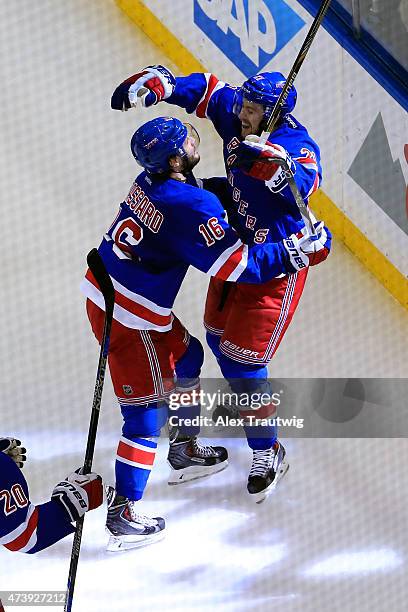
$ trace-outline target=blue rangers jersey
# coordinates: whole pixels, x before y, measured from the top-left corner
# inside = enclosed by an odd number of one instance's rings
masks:
[[[27,483],[21,471],[10,457],[0,451],[0,543],[11,551],[27,552],[31,554],[43,550],[76,530],[70,522],[67,513],[58,503],[51,500],[41,505],[33,505],[29,498],[29,491]]]
[[[230,168],[230,163],[241,140],[241,122],[233,111],[234,96],[237,89],[219,80],[212,74],[195,73],[186,77],[177,77],[175,89],[166,102],[185,108],[188,113],[195,113],[198,117],[210,119],[223,141],[223,152],[227,175],[228,204],[222,201],[228,211],[228,219],[246,244],[261,244],[265,242],[276,242],[304,228],[304,223],[284,175],[280,172],[276,180],[268,183],[248,175],[238,168]],[[294,162],[292,169],[296,183],[305,202],[318,189],[321,179],[320,152],[319,148],[302,125],[291,115],[287,115],[283,122],[273,132],[268,140],[285,148]],[[221,198],[225,189],[220,180],[204,182],[205,188],[214,190]]]
[[[225,219],[225,212],[218,199],[213,193],[198,188],[192,175],[187,183],[142,172],[135,180],[125,201],[121,203],[118,214],[103,239],[98,249],[115,288],[114,318],[127,327],[138,329],[149,329],[164,332],[172,329],[172,307],[190,264],[203,272],[224,280],[251,283],[259,283],[292,271],[285,249],[281,243],[248,247]],[[88,270],[80,287],[86,296],[104,310],[104,300],[93,274]]]

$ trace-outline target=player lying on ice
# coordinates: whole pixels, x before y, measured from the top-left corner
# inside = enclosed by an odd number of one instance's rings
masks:
[[[46,548],[75,531],[72,523],[84,515],[86,511],[94,509],[101,505],[103,497],[102,477],[94,473],[83,475],[74,472],[55,486],[50,501],[36,506],[30,501],[28,485],[21,471],[26,460],[26,450],[21,446],[21,442],[13,438],[0,437],[0,543],[10,550],[33,554]]]
[[[163,533],[165,522],[161,517],[150,518],[139,512],[139,505],[153,464],[160,432],[168,417],[166,398],[174,391],[188,393],[198,388],[204,352],[198,339],[190,335],[172,311],[174,302],[190,264],[222,282],[263,283],[275,277],[306,268],[317,253],[327,248],[327,233],[320,225],[317,239],[291,237],[277,242],[251,246],[246,245],[225,219],[225,212],[217,197],[211,192],[198,188],[191,171],[199,161],[199,136],[192,126],[170,117],[159,117],[142,125],[131,138],[131,150],[136,160],[144,169],[136,178],[98,249],[116,290],[114,313],[109,356],[110,373],[124,421],[116,457],[116,496],[108,512],[107,529],[111,535],[108,550],[118,550],[145,544],[158,539]],[[178,411],[179,425],[171,435],[168,460],[172,469],[169,484],[177,484],[219,471],[227,466],[227,451],[222,447],[202,446],[197,439],[198,428],[182,426],[184,416],[193,418],[199,415],[201,406],[193,405]],[[104,300],[89,270],[81,286],[87,298],[87,311],[96,339],[101,340],[104,317]]]
[[[260,136],[266,125],[285,82],[284,76],[276,72],[259,74],[250,78],[240,87],[234,87],[218,80],[213,74],[196,74],[176,78],[164,66],[149,66],[119,85],[112,96],[112,109],[126,110],[139,104],[148,107],[163,100],[181,107],[201,118],[209,118],[223,142],[223,149],[227,178],[204,179],[203,187],[217,194],[228,214],[228,220],[247,246],[275,244],[291,234],[305,234],[305,226],[281,166],[274,163],[263,163],[271,157],[281,157],[289,164],[304,202],[318,189],[321,179],[320,150],[306,130],[291,114],[297,99],[295,87],[290,88],[278,122],[265,143],[260,142]],[[216,357],[223,375],[228,380],[233,391],[244,397],[266,392],[272,395],[272,390],[267,378],[267,366],[275,353],[291,321],[300,299],[308,272],[307,266],[292,274],[276,275],[261,285],[236,283],[236,278],[221,278],[213,275],[208,290],[204,321],[207,331],[207,342]],[[259,503],[272,490],[288,468],[283,445],[278,441],[276,427],[245,426],[245,432],[253,457],[247,488],[252,498]],[[277,408],[272,404],[259,410],[257,416],[271,419]],[[328,256],[329,248],[322,248],[315,256],[313,263],[322,261]],[[327,247],[325,230],[320,228],[322,241]]]

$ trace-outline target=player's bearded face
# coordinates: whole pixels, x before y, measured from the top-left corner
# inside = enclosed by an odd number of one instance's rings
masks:
[[[183,159],[184,164],[183,167],[183,172],[189,172],[197,165],[200,160],[200,155],[198,150],[200,143],[200,137],[196,129],[192,125],[188,123],[183,123],[187,129],[187,136],[183,146],[186,155]]]
[[[246,138],[249,134],[260,135],[262,131],[261,126],[264,116],[264,107],[260,104],[246,100],[244,97],[241,110],[238,116],[241,122],[241,134],[242,138]]]

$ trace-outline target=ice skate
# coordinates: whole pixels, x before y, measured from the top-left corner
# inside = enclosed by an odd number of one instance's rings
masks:
[[[269,494],[273,491],[280,480],[286,473],[290,467],[285,458],[286,453],[282,444],[277,441],[272,448],[264,450],[253,450],[253,459],[252,464],[248,478],[247,490],[256,503],[260,503],[264,501]]]
[[[107,547],[107,551],[112,552],[118,552],[140,547],[159,541],[164,537],[165,522],[163,518],[159,517],[155,517],[151,518],[138,512],[139,502],[130,501],[124,497],[116,495],[113,487],[107,487],[108,514],[106,524],[106,530],[110,537]]]
[[[171,468],[168,484],[173,485],[179,484],[207,476],[223,470],[228,466],[228,454],[226,448],[218,446],[201,445],[196,436],[191,438],[177,439],[170,443],[170,447],[168,455],[168,462]]]

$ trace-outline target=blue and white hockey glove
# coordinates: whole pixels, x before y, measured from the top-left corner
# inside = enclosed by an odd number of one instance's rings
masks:
[[[293,234],[283,241],[283,245],[289,257],[289,260],[295,271],[298,271],[307,267],[317,265],[326,259],[331,249],[331,231],[325,226],[323,222],[316,222],[314,226],[316,230],[316,236],[303,235],[297,235]]]
[[[176,81],[174,76],[168,69],[161,65],[153,65],[145,68],[140,72],[130,77],[120,84],[115,90],[111,99],[111,108],[117,110],[125,111],[132,107],[136,107],[139,101],[144,107],[148,107],[157,103],[167,98],[173,93]]]
[[[233,165],[242,168],[245,173],[257,179],[265,181],[272,191],[274,185],[282,187],[282,183],[286,181],[281,161],[287,164],[293,171],[295,167],[294,163],[285,148],[278,144],[269,142],[261,142],[261,137],[254,135],[249,135],[239,146],[236,153],[237,157]]]
[[[17,439],[5,437],[0,437],[0,452],[3,452],[11,458],[16,464],[20,469],[22,469],[26,460],[26,449],[21,446],[21,441]]]
[[[102,504],[103,496],[103,490],[102,477],[95,473],[83,475],[73,471],[67,478],[56,485],[52,493],[51,499],[62,506],[67,513],[70,521],[76,521],[84,515],[88,511],[97,508]]]

